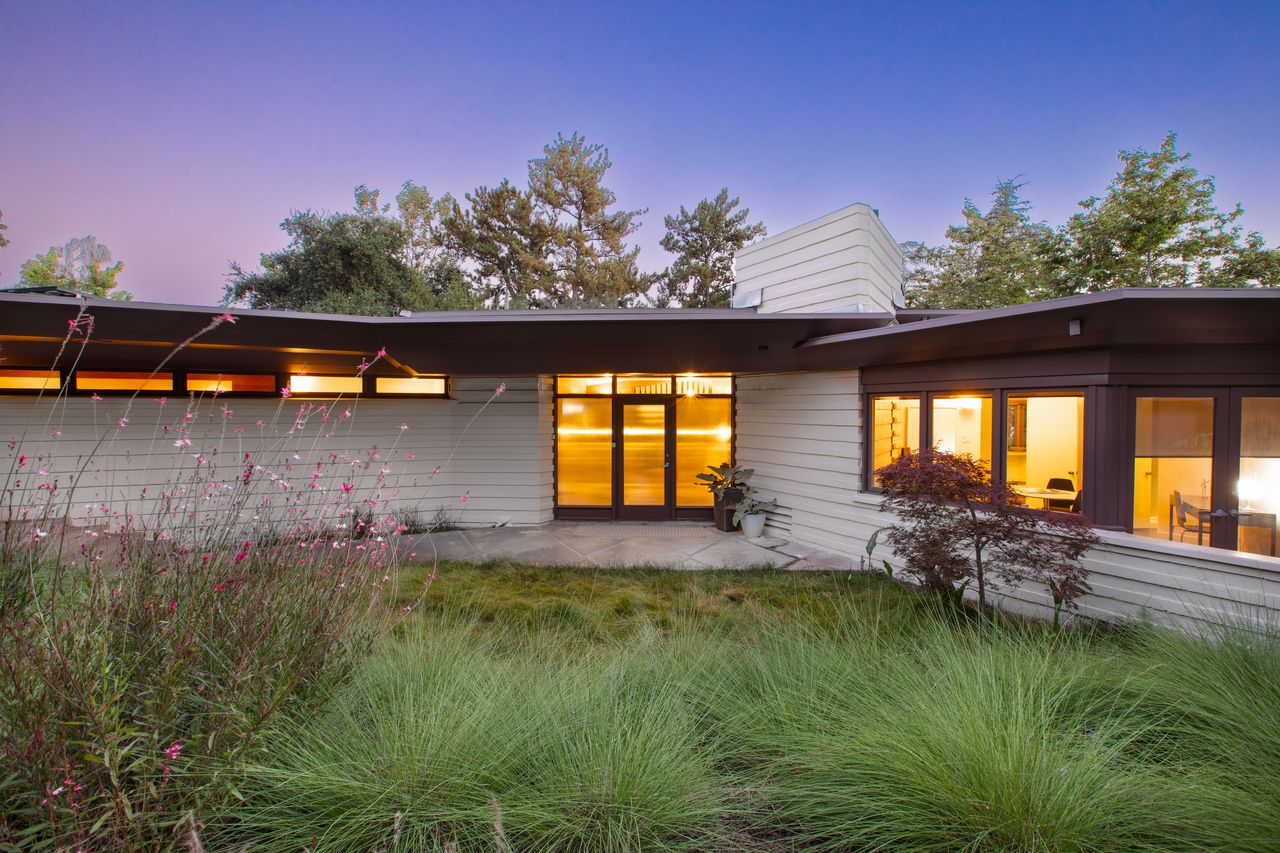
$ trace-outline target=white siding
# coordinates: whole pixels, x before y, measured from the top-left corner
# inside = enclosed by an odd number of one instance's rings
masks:
[[[734,272],[735,304],[755,303],[749,295],[759,292],[758,312],[818,312],[841,310],[892,312],[902,293],[902,256],[897,244],[871,207],[859,203],[747,246],[735,255]]]
[[[736,408],[736,463],[756,470],[752,484],[766,496],[777,500],[780,509],[769,514],[768,532],[837,553],[848,553],[847,531],[853,518],[852,500],[859,488],[861,449],[861,425],[858,371],[851,370],[821,373],[748,375],[738,377]]]
[[[332,404],[328,422],[312,411],[306,428],[290,437],[289,429],[301,410],[324,403],[247,398],[206,398],[193,405],[188,447],[177,447],[187,401],[177,396],[160,405],[154,395],[139,397],[128,410],[129,424],[118,427],[129,401],[113,396],[97,402],[79,396],[55,403],[28,397],[0,397],[0,434],[10,440],[5,464],[16,468],[20,455],[28,458],[13,476],[29,490],[20,504],[42,499],[48,492],[39,485],[56,483],[62,501],[70,501],[72,522],[81,524],[106,517],[101,508],[155,518],[163,493],[181,492],[195,504],[195,472],[198,453],[214,470],[217,481],[234,482],[244,467],[244,454],[265,468],[254,477],[275,477],[305,487],[316,460],[334,453],[352,462],[329,467],[321,484],[330,489],[350,483],[356,496],[374,494],[382,467],[390,469],[382,491],[396,508],[414,508],[427,517],[442,508],[462,524],[537,524],[551,519],[550,385],[547,380],[534,377],[506,381],[507,390],[475,418],[502,378],[463,378],[455,380],[452,400],[362,399]],[[73,496],[67,486],[79,480]]]

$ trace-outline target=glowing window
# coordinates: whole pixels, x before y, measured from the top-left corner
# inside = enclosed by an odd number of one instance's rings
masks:
[[[682,507],[713,506],[713,496],[704,482],[697,479],[695,475],[705,472],[707,467],[728,463],[731,459],[732,419],[732,401],[726,398],[704,398],[686,395],[675,402],[676,429],[676,504]]]
[[[608,374],[588,376],[557,376],[557,392],[561,394],[596,394],[607,395],[612,393],[612,375]]]
[[[171,373],[116,372],[110,371],[77,371],[75,375],[76,390],[101,391],[138,391],[153,392],[173,390],[173,377]]]
[[[1210,397],[1139,397],[1136,402],[1134,472],[1133,532],[1138,535],[1211,545],[1211,512],[1213,508],[1213,489],[1214,399]]]
[[[295,374],[290,377],[289,388],[293,394],[360,394],[363,390],[363,378],[358,376],[320,376]]]
[[[557,401],[557,503],[563,506],[610,506],[613,501],[612,483],[613,437],[613,403],[612,399],[562,398]]]
[[[1084,426],[1084,399],[1082,395],[1028,395],[1009,396],[1006,424],[1006,481],[1017,491],[1025,496],[1029,504],[1038,508],[1071,511],[1078,509],[1076,499],[1083,488]]]
[[[980,395],[932,397],[932,442],[935,449],[954,454],[966,454],[981,462],[989,471],[991,463],[992,429],[992,402],[990,396]]]
[[[877,396],[872,399],[872,439],[873,471],[877,471],[902,456],[917,452],[919,448],[920,424],[920,401],[918,397],[891,396]]]
[[[186,386],[188,391],[207,393],[275,393],[275,375],[191,373],[187,376]]]
[[[60,374],[56,371],[28,370],[11,369],[0,371],[0,390],[58,390],[61,386]]]
[[[708,395],[730,395],[733,391],[733,383],[730,375],[711,375],[683,374],[676,377],[676,394],[683,396]]]
[[[672,391],[672,377],[668,375],[646,375],[635,374],[631,375],[620,375],[617,379],[617,394],[645,395],[670,395]]]
[[[377,377],[375,387],[378,394],[426,395],[443,396],[446,392],[446,378],[442,376],[421,376],[417,377]]]

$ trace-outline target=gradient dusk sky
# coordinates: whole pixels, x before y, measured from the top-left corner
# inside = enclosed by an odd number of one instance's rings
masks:
[[[121,282],[141,299],[212,304],[220,298],[229,260],[255,266],[260,252],[284,245],[278,223],[291,209],[346,210],[355,183],[380,187],[388,199],[406,178],[455,195],[506,176],[523,185],[527,161],[559,132],[578,131],[608,147],[615,165],[607,181],[626,207],[649,209],[638,237],[644,269],[662,268],[662,216],[727,186],[775,233],[855,201],[873,204],[896,239],[938,241],[968,195],[983,202],[996,179],[1023,175],[1038,216],[1060,224],[1080,200],[1104,190],[1120,148],[1156,147],[1171,128],[1202,173],[1216,175],[1219,206],[1245,205],[1244,225],[1280,244],[1280,3],[981,2],[913,3],[378,3],[82,3],[0,0],[0,205],[12,244],[0,252],[0,286],[16,286],[22,261],[70,237],[93,233],[127,264]]]

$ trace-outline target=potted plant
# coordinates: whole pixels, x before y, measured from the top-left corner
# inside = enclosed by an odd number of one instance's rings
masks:
[[[695,477],[704,483],[714,496],[713,513],[716,528],[725,532],[730,532],[738,527],[730,512],[744,497],[747,489],[747,482],[755,470],[738,467],[725,462],[718,466],[708,466],[709,473],[699,473]]]
[[[740,524],[744,535],[748,538],[760,538],[763,534],[767,511],[776,507],[776,502],[772,500],[761,500],[757,497],[758,493],[752,487],[747,487],[743,496],[734,509],[732,521],[735,526]]]

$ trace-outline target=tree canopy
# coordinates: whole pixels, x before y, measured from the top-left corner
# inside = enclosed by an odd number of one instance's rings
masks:
[[[1139,148],[1119,152],[1120,169],[1101,197],[1093,196],[1079,203],[1080,210],[1058,229],[1031,217],[1031,204],[1020,194],[1025,184],[1014,180],[999,181],[992,193],[992,204],[985,214],[968,198],[962,210],[963,224],[949,227],[943,246],[903,243],[909,303],[916,307],[951,308],[990,308],[1053,297],[1128,287],[1280,287],[1280,250],[1267,247],[1261,233],[1243,235],[1237,222],[1244,212],[1240,205],[1224,211],[1216,207],[1214,180],[1191,167],[1189,154],[1178,151],[1176,134],[1169,132],[1156,152]]]
[[[280,225],[291,240],[285,248],[260,256],[261,270],[249,271],[233,262],[224,298],[225,304],[246,303],[253,308],[389,316],[405,311],[444,310],[476,306],[456,265],[441,253],[420,250],[420,244],[436,225],[433,204],[426,190],[407,182],[397,199],[405,199],[400,212],[408,211],[410,219],[390,215],[390,205],[379,206],[379,192],[362,185],[355,189],[355,211],[324,215],[309,210],[291,213]]]
[[[20,269],[20,284],[31,287],[50,286],[63,287],[117,300],[127,301],[133,298],[132,294],[120,288],[118,277],[125,267],[122,261],[112,262],[112,252],[93,235],[71,239],[60,246],[53,246],[45,253],[25,262]]]
[[[660,246],[677,257],[659,278],[654,304],[665,307],[673,304],[684,307],[729,307],[732,289],[734,253],[767,232],[762,222],[749,223],[750,212],[748,208],[737,209],[741,201],[736,197],[730,198],[728,189],[723,187],[714,198],[700,200],[691,212],[681,205],[678,215],[663,217],[667,231]]]

